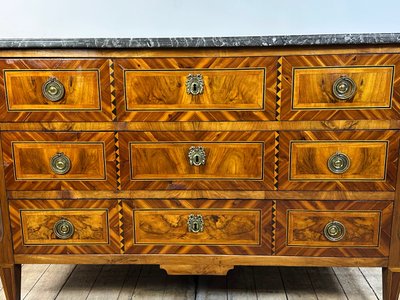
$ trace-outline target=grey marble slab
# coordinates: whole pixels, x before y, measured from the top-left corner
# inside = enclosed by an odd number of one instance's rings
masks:
[[[66,48],[81,49],[140,48],[199,48],[210,47],[214,48],[233,47],[262,47],[285,46],[331,45],[361,45],[384,44],[400,44],[400,33],[372,33],[368,34],[333,34],[311,35],[291,35],[269,36],[218,37],[197,37],[189,38],[185,37],[169,38],[94,38],[62,39],[0,39],[0,49],[21,48]]]

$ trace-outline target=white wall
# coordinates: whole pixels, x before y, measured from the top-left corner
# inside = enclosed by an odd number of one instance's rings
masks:
[[[377,1],[359,0],[270,0],[264,1],[258,0],[147,0],[20,0],[0,0],[0,38],[43,38],[106,37],[152,37],[265,35],[296,34],[344,33],[400,32],[400,1],[390,0]]]

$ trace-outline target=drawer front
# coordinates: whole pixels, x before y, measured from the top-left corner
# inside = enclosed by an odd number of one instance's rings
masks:
[[[120,59],[115,60],[116,95],[119,115],[118,119],[122,121],[133,120],[160,121],[174,121],[223,120],[227,121],[238,120],[269,120],[274,119],[275,100],[274,91],[276,80],[276,59],[267,57],[247,58],[215,58],[205,57],[203,58],[154,58]]]
[[[398,142],[398,135],[395,131],[353,132],[282,132],[280,136],[280,150],[279,157],[280,161],[279,188],[283,190],[305,190],[310,189],[321,190],[325,189],[350,190],[394,190],[396,178]]]
[[[119,136],[122,189],[224,189],[259,190],[273,188],[273,170],[274,156],[273,133],[257,133],[251,135],[247,133],[225,133],[221,135],[217,132],[161,132],[143,133],[121,132]]]
[[[6,187],[10,190],[32,190],[36,189],[45,190],[78,189],[82,190],[99,189],[114,189],[116,185],[114,143],[113,133],[2,133],[3,141],[3,152],[5,167]]]
[[[390,233],[390,227],[393,205],[390,201],[375,202],[347,201],[281,201],[277,203],[276,250],[277,255],[333,256],[376,257],[389,255]]]
[[[270,241],[271,202],[264,201],[200,200],[183,200],[178,203],[174,201],[162,200],[137,200],[124,202],[123,206],[125,225],[126,253],[192,253],[235,254],[270,254],[270,248],[266,241]]]
[[[288,80],[282,81],[282,120],[318,120],[341,119],[399,119],[398,74],[395,70],[400,66],[398,56],[394,55],[328,55],[324,56],[296,56],[284,58],[282,63],[283,69],[283,77]]]
[[[23,200],[14,200],[10,202],[10,213],[12,217],[12,228],[14,247],[15,253],[21,254],[34,253],[59,254],[74,253],[74,254],[89,253],[119,253],[119,247],[118,210],[117,201],[91,200],[80,201],[74,200],[61,201],[49,200],[35,200],[31,201]]]
[[[0,116],[3,121],[64,121],[68,120],[77,121],[112,121],[109,64],[108,60],[63,60],[59,59],[33,60],[8,60],[0,60]]]

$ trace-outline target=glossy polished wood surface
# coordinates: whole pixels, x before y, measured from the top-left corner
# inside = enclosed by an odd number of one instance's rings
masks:
[[[113,200],[95,200],[92,199],[83,201],[73,200],[58,201],[54,200],[33,200],[29,201],[21,200],[14,200],[10,202],[11,228],[13,235],[14,253],[25,254],[35,253],[38,254],[74,254],[119,253],[120,246],[119,233],[119,209],[117,201]],[[55,223],[61,219],[65,219],[71,222],[75,229],[74,233],[69,239],[61,239],[56,236],[54,230]]]
[[[186,245],[190,244],[201,245],[223,244],[230,245],[260,245],[261,211],[253,210],[224,210],[206,209],[208,210],[157,209],[153,210],[138,210],[134,211],[135,237],[136,244],[156,244],[175,245],[179,244]],[[188,227],[189,215],[197,216],[201,216],[204,229],[200,232],[189,232]]]
[[[12,70],[0,73],[0,127],[5,181],[0,216],[4,229],[0,237],[2,278],[10,288],[10,299],[17,297],[18,263],[107,263],[158,264],[170,274],[224,274],[236,265],[385,266],[385,300],[392,299],[398,294],[400,262],[398,254],[399,182],[398,178],[400,113],[399,48],[394,46],[366,47],[348,47],[208,49],[102,50],[0,51],[0,68]],[[54,73],[59,75],[69,95],[80,95],[78,100],[66,97],[58,103],[47,103],[40,99],[41,83]],[[332,83],[341,76],[351,77],[358,87],[355,96],[345,102],[332,99]],[[71,158],[72,169],[64,175],[50,174],[49,161],[54,151],[66,154]],[[334,174],[327,169],[328,157],[337,152],[345,153],[351,160],[350,168],[344,174]],[[66,240],[55,239],[51,232],[58,218],[69,219],[76,227],[76,234]],[[188,74],[202,74],[205,84],[204,93],[196,96],[187,94],[185,85]],[[345,225],[346,233],[340,241],[329,241],[323,234],[325,226],[334,220]],[[206,165],[190,166],[188,152],[190,146],[203,146],[206,153]],[[204,232],[189,232],[187,223],[190,214],[203,216]],[[7,108],[7,102],[19,110],[27,104],[31,111],[13,111]],[[56,109],[62,105],[71,105],[71,111]],[[100,89],[95,92],[94,73]],[[14,99],[5,101],[9,91]],[[90,101],[91,109],[81,111]],[[101,109],[93,107],[95,98]]]
[[[112,121],[109,61],[104,59],[92,60],[57,59],[0,59],[0,117],[2,122],[28,121],[32,122],[51,121]],[[45,98],[42,91],[43,84],[51,78],[56,78],[64,87],[64,95],[61,100],[54,102]]]
[[[212,56],[203,58],[197,57],[177,58],[173,57],[161,58],[116,59],[114,65],[117,108],[119,121],[225,121],[244,120],[248,121],[265,120],[273,120],[275,116],[275,92],[277,63],[275,57],[258,57],[254,58],[236,57],[229,57],[221,58]],[[190,74],[202,74],[204,81],[204,93],[197,95],[187,95],[186,90],[186,76]]]
[[[367,67],[358,66],[345,68],[329,67],[317,68],[313,67],[297,68],[293,68],[292,105],[292,110],[313,109],[367,109],[375,108],[380,109],[385,108],[387,109],[391,107],[394,70],[393,66]],[[356,88],[354,97],[347,100],[341,100],[336,97],[333,92],[334,81],[344,77],[352,79]]]

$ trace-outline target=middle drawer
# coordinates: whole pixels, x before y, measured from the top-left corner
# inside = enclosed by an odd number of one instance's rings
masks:
[[[122,189],[195,189],[234,190],[273,190],[274,142],[274,132],[120,132],[119,137],[121,176]]]

